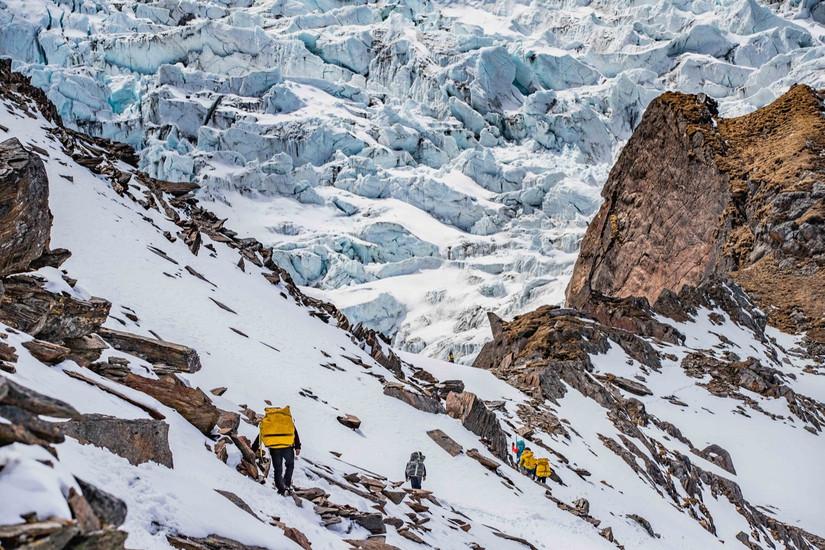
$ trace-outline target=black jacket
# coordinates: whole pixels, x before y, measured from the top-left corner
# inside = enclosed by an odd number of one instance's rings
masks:
[[[301,450],[301,443],[298,431],[295,428],[295,437],[294,444],[290,447],[286,448],[292,448],[299,451]],[[252,451],[257,452],[260,446],[260,433],[255,439],[252,445]]]

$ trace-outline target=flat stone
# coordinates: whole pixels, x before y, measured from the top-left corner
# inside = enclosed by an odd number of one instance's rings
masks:
[[[200,358],[195,350],[186,346],[170,342],[163,341],[126,332],[106,328],[102,328],[97,332],[102,338],[116,349],[142,358],[151,363],[162,365],[176,372],[191,373],[198,372],[201,368]]]
[[[463,447],[459,444],[440,429],[435,429],[427,432],[427,435],[449,454],[453,457],[457,456],[463,452]]]
[[[42,340],[36,339],[21,343],[35,358],[44,363],[51,364],[56,364],[62,362],[71,353],[71,349],[67,347]]]
[[[383,390],[384,395],[396,398],[419,410],[430,413],[438,414],[444,412],[444,408],[441,402],[438,398],[411,391],[398,384],[386,384]]]

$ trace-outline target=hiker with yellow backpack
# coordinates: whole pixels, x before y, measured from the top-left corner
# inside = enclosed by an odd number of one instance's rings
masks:
[[[523,473],[531,478],[535,478],[536,462],[534,455],[532,450],[528,447],[522,452],[521,457],[519,461],[519,465]]]
[[[279,495],[285,495],[292,492],[292,479],[295,458],[300,455],[301,447],[301,442],[291,414],[290,406],[282,407],[266,407],[264,416],[259,426],[259,435],[253,447],[263,454],[264,448],[268,448],[272,463],[274,475],[274,483]]]
[[[552,472],[550,467],[548,458],[537,458],[536,463],[535,475],[539,483],[546,484],[547,478],[551,476]]]

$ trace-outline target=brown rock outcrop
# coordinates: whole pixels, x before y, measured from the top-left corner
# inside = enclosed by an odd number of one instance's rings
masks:
[[[48,250],[52,218],[48,202],[49,193],[48,180],[43,163],[36,153],[26,150],[17,138],[11,138],[0,143],[0,276],[26,271],[30,264]]]
[[[43,340],[54,342],[61,342],[66,339],[84,337],[98,329],[108,316],[111,304],[103,299],[93,297],[86,301],[64,294],[51,293],[43,287],[43,279],[29,275],[17,275],[4,278],[3,283],[5,291],[0,298],[0,321]]]
[[[189,387],[174,375],[164,375],[155,380],[130,373],[122,380],[123,384],[153,397],[165,405],[177,410],[183,417],[204,434],[209,435],[219,419],[220,411],[202,390]]]
[[[488,409],[481,399],[471,392],[449,393],[446,402],[446,411],[448,415],[461,421],[465,428],[476,434],[485,442],[492,453],[500,459],[506,462],[509,458],[506,435],[501,426],[495,414]]]
[[[686,286],[698,287],[714,279],[733,278],[767,314],[770,322],[786,330],[806,331],[813,340],[825,341],[825,120],[822,93],[799,84],[771,104],[748,115],[730,119],[717,118],[715,103],[706,97],[667,92],[653,101],[613,168],[602,193],[605,201],[588,229],[567,292],[568,306],[590,312],[603,296],[614,298],[642,297],[652,304],[666,291],[677,294]]]
[[[201,367],[200,358],[195,350],[186,346],[170,342],[163,341],[134,334],[127,332],[104,328],[99,329],[98,334],[115,349],[138,356],[148,361],[164,372],[178,372],[191,373],[199,371]]]

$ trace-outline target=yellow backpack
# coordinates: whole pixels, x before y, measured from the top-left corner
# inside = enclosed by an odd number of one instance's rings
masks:
[[[535,459],[532,451],[526,451],[522,453],[522,458],[521,460],[522,466],[528,470],[531,470],[535,468]]]
[[[539,458],[536,462],[536,475],[539,477],[550,477],[550,472],[549,459],[545,458]]]
[[[260,440],[265,447],[272,448],[287,448],[293,446],[295,442],[295,428],[291,413],[289,406],[281,408],[273,407],[265,407],[265,415],[260,424]]]

